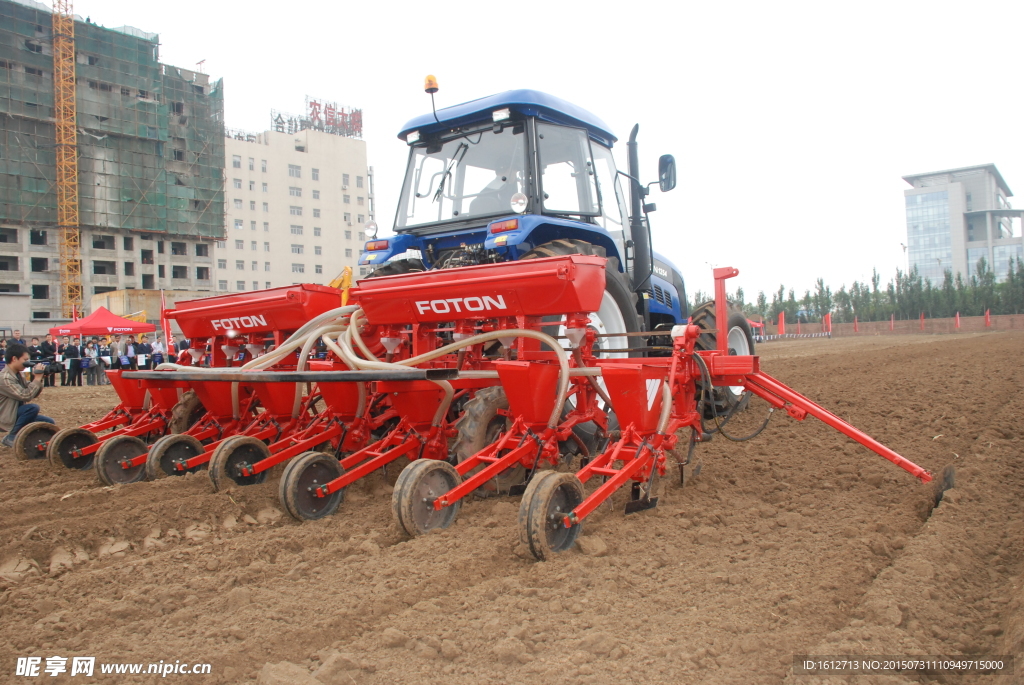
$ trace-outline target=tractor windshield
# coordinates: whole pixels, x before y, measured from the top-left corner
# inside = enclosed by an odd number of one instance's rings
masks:
[[[396,221],[396,228],[408,228],[452,220],[511,213],[511,199],[515,193],[525,191],[525,136],[506,126],[500,133],[489,129],[448,140],[440,146],[419,146],[413,148],[408,166]]]

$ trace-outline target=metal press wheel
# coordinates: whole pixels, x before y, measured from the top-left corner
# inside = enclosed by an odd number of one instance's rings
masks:
[[[133,483],[144,480],[146,475],[146,467],[144,463],[126,469],[122,465],[122,461],[146,454],[149,448],[146,442],[136,436],[120,435],[105,441],[96,454],[95,469],[99,480],[106,485]]]
[[[175,463],[180,460],[186,460],[204,453],[205,448],[199,440],[191,435],[181,434],[171,434],[158,439],[152,446],[147,456],[146,473],[148,480],[156,480],[165,476],[182,476],[188,473],[200,470],[203,466],[198,466],[188,470],[179,470],[175,468]]]
[[[260,484],[266,481],[268,474],[267,470],[248,476],[240,475],[238,469],[241,464],[253,465],[270,456],[269,448],[262,441],[250,436],[236,436],[221,443],[215,450],[211,458],[208,472],[215,491],[219,491],[234,485],[243,486]]]
[[[14,442],[15,455],[17,460],[33,460],[46,458],[46,445],[59,430],[56,426],[48,422],[38,421],[24,426],[18,433]]]
[[[337,460],[332,455],[311,451],[299,455],[290,461],[281,478],[279,489],[280,502],[291,515],[298,520],[315,520],[331,515],[337,510],[344,498],[344,489],[338,490],[325,497],[320,497],[315,494],[317,488],[342,476],[345,471]]]
[[[567,528],[564,524],[564,517],[579,505],[584,499],[583,485],[573,473],[542,471],[533,478],[521,502],[519,513],[520,536],[535,558],[542,561],[571,548],[581,532],[581,524],[574,524]]]
[[[74,452],[94,444],[99,440],[96,434],[91,431],[81,428],[68,428],[59,431],[51,438],[47,446],[46,455],[51,465],[56,467],[61,466],[71,469],[79,469],[83,470],[91,468],[94,462],[95,453],[77,458]]]
[[[444,529],[452,525],[461,507],[462,499],[449,506],[436,510],[433,505],[434,500],[453,489],[462,482],[462,478],[453,466],[445,461],[430,459],[420,459],[413,462],[402,471],[396,483],[392,496],[392,511],[396,521],[405,532],[411,536],[421,535],[435,529]]]

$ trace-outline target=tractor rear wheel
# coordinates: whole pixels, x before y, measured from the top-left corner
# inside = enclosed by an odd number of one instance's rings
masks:
[[[608,257],[605,275],[605,290],[599,310],[589,314],[592,328],[599,334],[614,334],[606,337],[599,337],[595,345],[595,355],[602,358],[615,358],[635,356],[637,352],[621,352],[599,353],[601,349],[631,350],[639,345],[640,337],[620,335],[626,333],[638,333],[641,329],[640,320],[636,308],[637,299],[631,288],[627,275],[619,271],[619,260],[614,257]],[[606,257],[604,248],[578,240],[570,239],[558,239],[540,245],[525,254],[521,259],[533,259],[575,254]]]
[[[511,423],[508,417],[500,414],[498,410],[507,410],[509,406],[505,391],[499,386],[479,390],[472,399],[466,402],[465,409],[457,424],[458,435],[454,448],[457,463],[461,463],[495,442]],[[526,471],[522,465],[518,464],[483,484],[477,492],[481,495],[507,494],[512,486],[523,483]],[[472,476],[481,466],[466,474],[465,478]]]
[[[745,316],[738,311],[731,311],[728,318],[727,335],[729,355],[755,355],[755,346],[751,328]],[[695,349],[708,351],[717,350],[717,316],[714,300],[699,305],[691,313],[691,323],[700,327],[703,331],[696,341]],[[744,391],[743,386],[728,386],[711,389],[716,413],[721,417],[730,412],[744,411],[749,403],[750,393]],[[710,405],[705,405],[705,418],[711,418],[713,414]],[[701,387],[698,381],[698,392]]]
[[[168,434],[179,434],[184,432],[202,418],[206,411],[201,401],[193,389],[182,394],[172,410],[172,416],[168,424]]]

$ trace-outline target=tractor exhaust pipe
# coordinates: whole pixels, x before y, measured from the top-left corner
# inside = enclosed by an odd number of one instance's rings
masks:
[[[640,182],[637,137],[640,124],[635,124],[632,130],[627,144],[628,162],[628,173],[630,177],[630,229],[633,246],[633,266],[632,277],[634,293],[647,288],[652,271],[652,253],[650,232],[643,213],[643,200],[646,193]]]

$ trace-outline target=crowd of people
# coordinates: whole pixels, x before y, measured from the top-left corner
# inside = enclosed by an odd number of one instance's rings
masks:
[[[152,343],[148,335],[142,334],[137,340],[135,335],[79,336],[64,336],[57,340],[49,333],[43,338],[35,337],[25,340],[20,330],[14,330],[12,339],[0,338],[0,360],[6,362],[6,350],[9,345],[19,345],[27,349],[31,366],[44,369],[42,375],[45,387],[55,387],[59,376],[60,386],[82,386],[84,381],[87,386],[110,384],[104,371],[108,369],[147,370],[164,361],[175,362],[178,354],[190,348],[187,340],[176,340],[172,334],[165,344],[161,334],[155,334]]]

